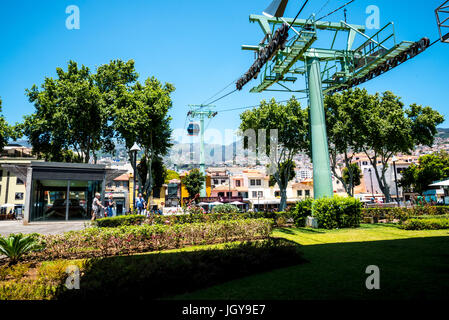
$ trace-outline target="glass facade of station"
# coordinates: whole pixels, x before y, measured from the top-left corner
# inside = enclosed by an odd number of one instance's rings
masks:
[[[84,220],[91,218],[92,202],[96,192],[101,192],[102,180],[47,180],[33,179],[32,188],[32,206],[30,212],[30,221],[63,221]]]

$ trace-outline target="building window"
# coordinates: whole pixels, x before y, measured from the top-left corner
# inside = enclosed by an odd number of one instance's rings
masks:
[[[232,197],[232,192],[226,192],[226,197],[229,197],[227,198]]]
[[[253,191],[252,193],[252,197],[255,198],[257,198],[257,191]]]
[[[214,185],[218,185],[219,184],[219,180],[218,179],[214,179],[213,181]]]
[[[275,197],[280,197],[280,191],[275,191]]]
[[[368,162],[367,161],[363,161],[362,164],[363,165],[368,165]]]
[[[302,196],[302,190],[297,190],[297,195],[298,197]]]
[[[18,193],[15,193],[15,200],[23,200],[24,198],[24,193],[20,192],[16,192]]]
[[[22,181],[21,179],[17,177],[16,180],[16,185],[24,185],[23,179]]]
[[[235,183],[236,183],[236,187],[240,187],[241,185],[241,181],[240,180],[236,180]]]
[[[258,191],[258,197],[263,197],[263,191]]]
[[[221,184],[225,184],[226,182],[226,180],[221,180]]]
[[[112,186],[112,183],[108,183],[107,186],[109,188],[113,187]]]
[[[252,179],[250,181],[250,185],[253,186],[257,185],[256,184],[256,180]]]
[[[305,190],[305,195],[306,197],[310,197],[310,190]]]
[[[124,181],[123,184],[124,187],[127,188],[128,188],[128,181]]]
[[[115,183],[115,187],[118,188],[120,187],[120,181],[116,181]]]
[[[220,197],[224,197],[224,192],[219,192],[218,195]]]
[[[256,179],[256,184],[257,186],[261,186],[261,181],[259,178],[257,181]]]

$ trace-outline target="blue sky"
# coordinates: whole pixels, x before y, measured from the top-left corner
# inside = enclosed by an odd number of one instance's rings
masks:
[[[242,44],[256,44],[264,37],[258,24],[249,23],[249,13],[260,14],[271,0],[168,0],[160,1],[138,0],[73,0],[9,1],[3,0],[1,5],[0,16],[0,39],[1,43],[0,60],[0,96],[3,101],[3,112],[8,122],[13,123],[22,120],[23,115],[32,113],[34,109],[23,93],[34,84],[41,84],[45,76],[55,76],[56,67],[66,67],[68,61],[72,59],[93,69],[114,59],[134,59],[142,81],[149,76],[155,76],[162,81],[171,82],[177,89],[173,96],[174,106],[172,110],[173,128],[183,128],[188,104],[200,104],[244,73],[253,62],[253,54],[240,48]],[[447,118],[442,127],[449,127],[449,111],[447,74],[449,70],[449,44],[438,43],[424,53],[389,72],[363,85],[371,93],[390,90],[402,97],[406,104],[415,103],[432,106]],[[381,25],[394,20],[397,39],[415,41],[426,35],[433,41],[438,35],[434,10],[443,0],[419,1],[415,0],[379,1],[357,0],[348,7],[348,23],[363,24],[368,16],[365,12],[367,5],[379,6]],[[280,100],[287,100],[292,94],[275,92],[259,94],[249,93],[249,89],[257,82],[253,81],[242,90],[216,103],[217,110],[257,104],[261,99],[274,97]],[[305,18],[325,5],[319,15],[323,15],[344,4],[347,0],[310,0],[300,18]],[[220,113],[210,124],[210,128],[216,128],[220,130],[238,128],[240,111]],[[64,26],[68,15],[64,12],[68,5],[77,5],[80,9],[80,30],[69,30]],[[295,16],[303,2],[290,0],[285,16]],[[333,21],[343,20],[343,10],[326,19]],[[299,79],[294,87],[304,88],[305,84]],[[374,30],[368,30],[367,34],[373,34]]]

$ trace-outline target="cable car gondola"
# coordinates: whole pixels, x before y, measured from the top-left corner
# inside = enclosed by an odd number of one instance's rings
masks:
[[[189,123],[187,130],[188,135],[191,136],[198,136],[200,129],[200,127],[198,123],[190,122],[192,123]]]

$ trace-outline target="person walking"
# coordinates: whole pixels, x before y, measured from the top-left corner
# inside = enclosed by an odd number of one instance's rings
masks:
[[[113,210],[116,206],[116,204],[113,198],[112,194],[110,194],[109,197],[107,204],[107,215],[108,217],[112,217],[113,215]]]
[[[137,200],[136,198],[136,202],[135,206],[137,209],[137,214],[141,215],[142,214],[143,214],[146,208],[146,203],[144,199],[143,198],[141,193],[140,192]]]
[[[100,208],[105,209],[105,206],[102,205],[100,200],[101,196],[100,193],[96,193],[92,204],[92,216],[91,220],[93,221],[97,219],[97,218],[101,218],[100,214],[101,214]]]

